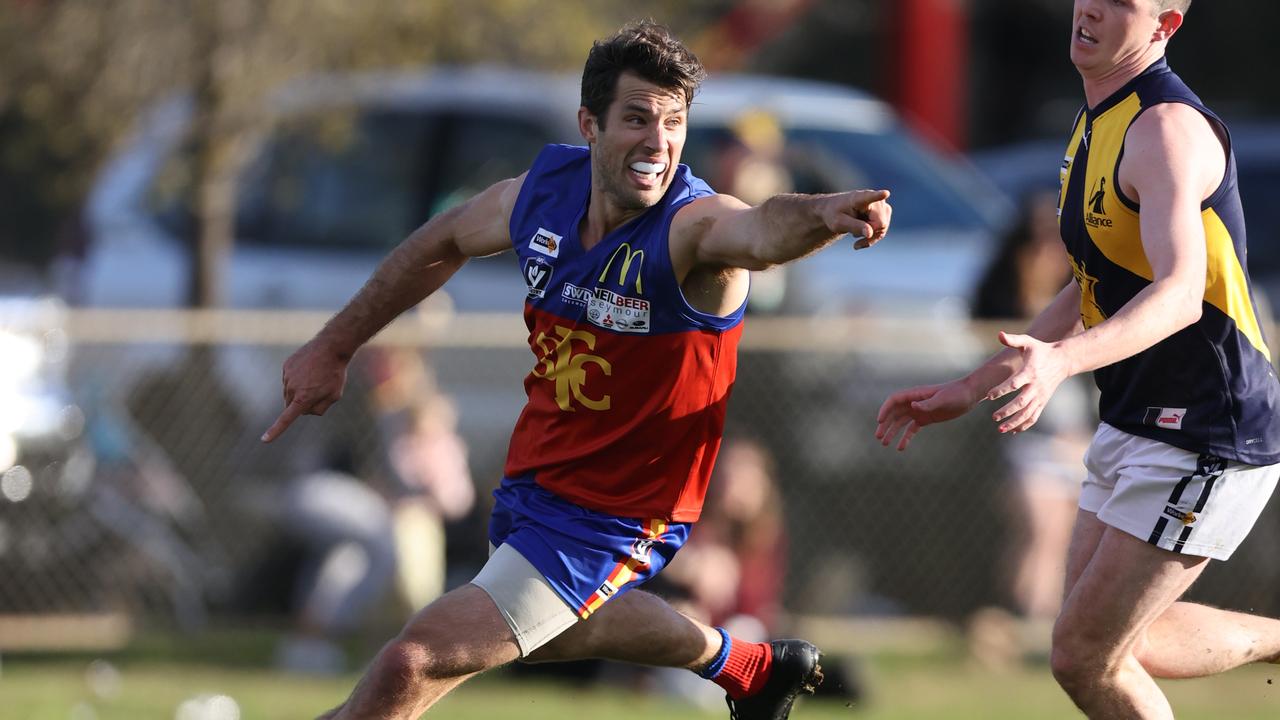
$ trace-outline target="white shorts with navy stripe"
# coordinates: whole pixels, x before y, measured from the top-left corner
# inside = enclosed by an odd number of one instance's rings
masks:
[[[1096,433],[1084,459],[1088,474],[1080,495],[1079,508],[1096,514],[1101,522],[1166,550],[1226,561],[1251,530],[1280,479],[1280,465],[1252,466],[1205,454],[1200,454],[1123,432],[1103,422]]]

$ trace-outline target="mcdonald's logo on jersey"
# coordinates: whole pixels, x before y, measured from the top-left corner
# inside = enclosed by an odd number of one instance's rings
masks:
[[[642,275],[645,251],[642,249],[633,251],[629,243],[622,242],[614,251],[605,265],[597,281],[605,284],[615,261],[620,254],[624,256],[619,270],[617,283],[619,287],[625,287],[633,262],[636,267],[634,286],[637,293],[643,295]]]

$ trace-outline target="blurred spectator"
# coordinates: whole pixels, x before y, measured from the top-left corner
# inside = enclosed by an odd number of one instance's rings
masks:
[[[971,629],[972,649],[978,660],[1004,666],[1025,652],[1016,618],[1046,626],[1059,612],[1065,572],[1064,563],[1076,512],[1082,478],[1078,463],[1090,441],[1093,425],[1089,381],[1085,376],[1075,376],[1062,384],[1031,430],[1001,441],[1012,477],[1007,494],[1011,533],[1002,562],[1002,596],[1013,616],[1001,608],[985,608],[974,615]],[[975,319],[997,320],[1028,319],[1041,311],[1071,279],[1070,265],[1058,230],[1056,193],[1047,190],[1030,193],[1024,200],[1020,220],[1005,236],[978,288],[972,313]]]
[[[756,110],[743,113],[730,126],[731,133],[718,145],[710,167],[708,182],[720,192],[732,195],[754,206],[777,194],[794,191],[792,179],[784,162],[785,136],[777,119],[766,111]],[[749,309],[756,311],[773,311],[781,304],[785,290],[784,269],[780,266],[764,271],[752,272]]]
[[[436,395],[409,410],[408,427],[391,444],[391,464],[406,493],[394,506],[394,524],[397,542],[403,560],[398,575],[401,592],[411,607],[423,607],[445,591],[446,559],[445,523],[465,517],[475,502],[475,491],[467,460],[465,445],[456,432],[456,413],[452,401],[442,395]]]
[[[402,558],[397,575],[399,590],[411,608],[422,608],[445,591],[446,523],[464,518],[474,506],[476,493],[469,466],[466,445],[457,432],[457,413],[452,399],[440,391],[433,370],[416,349],[394,348],[368,353],[373,384],[371,397],[381,434],[387,442],[396,543]]]
[[[776,630],[787,567],[787,546],[781,500],[772,459],[767,450],[756,441],[730,437],[724,441],[713,475],[700,521],[683,549],[650,585],[680,611],[709,624],[724,626],[732,635],[752,641],[766,641]],[[690,700],[710,706],[721,706],[722,694],[704,684],[688,680],[686,671],[657,669],[660,681],[656,684]]]
[[[382,599],[396,568],[395,540],[392,528],[390,510],[384,498],[356,474],[351,448],[340,443],[320,470],[296,477],[285,491],[280,526],[304,551],[305,557],[295,589],[295,634],[283,641],[277,649],[277,665],[296,672],[333,673],[346,671],[346,659],[337,642],[357,630],[371,608]]]
[[[475,494],[463,442],[456,432],[456,414],[451,399],[440,393],[429,367],[414,350],[370,350],[363,368],[370,382],[370,406],[386,451],[386,482],[367,482],[357,471],[353,453],[342,442],[320,471],[306,474],[294,481],[285,495],[283,526],[308,550],[297,601],[297,634],[281,645],[278,660],[282,666],[299,671],[326,672],[345,670],[345,659],[335,642],[355,631],[394,585],[408,608],[422,607],[445,591],[445,522],[465,516],[474,504]]]

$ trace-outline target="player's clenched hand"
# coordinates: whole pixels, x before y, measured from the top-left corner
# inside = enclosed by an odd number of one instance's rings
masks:
[[[1022,368],[987,393],[986,399],[994,400],[1019,390],[1017,397],[1000,408],[993,414],[993,420],[1000,423],[999,429],[1001,433],[1017,433],[1028,429],[1034,425],[1057,387],[1071,374],[1066,355],[1054,346],[1027,335],[1010,334],[1001,332],[999,338],[1004,345],[1019,351],[1023,362]]]
[[[269,429],[262,435],[261,440],[269,443],[281,434],[299,417],[305,414],[320,415],[341,398],[346,379],[348,360],[317,340],[313,339],[290,356],[284,364],[282,373],[284,410]]]
[[[835,234],[849,233],[858,239],[854,243],[855,250],[869,247],[883,238],[888,231],[893,209],[887,201],[890,195],[889,190],[859,190],[830,196],[823,215],[828,228]]]
[[[917,387],[897,392],[886,400],[879,411],[875,436],[886,448],[901,434],[896,448],[900,451],[905,450],[914,436],[923,426],[953,419],[969,411],[981,400],[981,396],[962,379],[942,384]]]

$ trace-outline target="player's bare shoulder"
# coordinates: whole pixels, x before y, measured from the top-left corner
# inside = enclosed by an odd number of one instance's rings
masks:
[[[509,223],[528,172],[517,177],[499,181],[456,208],[452,221],[454,225],[454,239],[459,251],[469,257],[482,257],[502,252],[510,248]]]
[[[1167,182],[1172,186],[1182,186],[1205,197],[1209,197],[1221,182],[1226,170],[1225,138],[1210,118],[1193,106],[1179,102],[1168,102],[1155,105],[1141,113],[1133,122],[1125,136],[1124,155],[1120,167],[1120,179],[1124,190],[1140,202],[1142,186]]]
[[[674,216],[670,230],[670,242],[673,262],[677,270],[682,268],[690,269],[715,258],[714,247],[721,233],[727,232],[724,221],[749,210],[750,206],[734,196],[723,194],[716,194],[697,199],[687,204]]]

